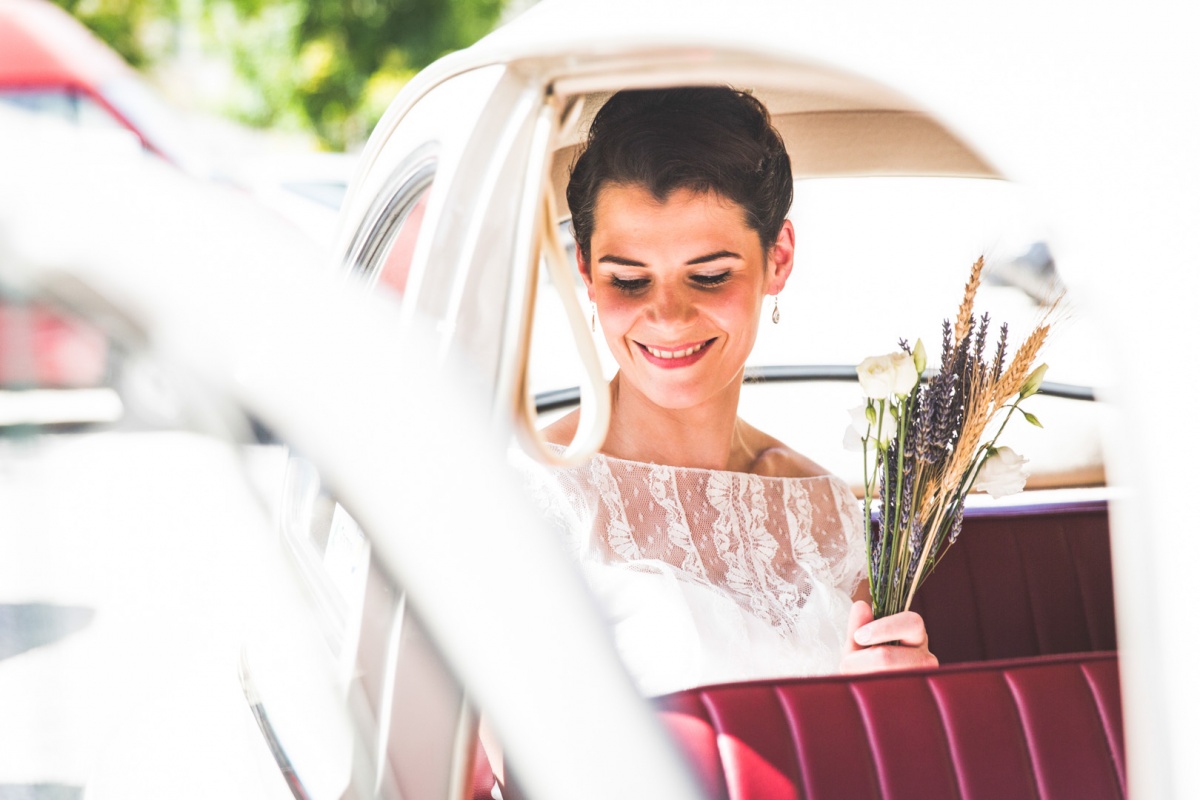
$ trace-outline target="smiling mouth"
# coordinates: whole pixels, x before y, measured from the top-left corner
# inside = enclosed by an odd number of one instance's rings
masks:
[[[677,348],[668,349],[660,348],[640,343],[637,343],[643,350],[655,358],[669,360],[684,359],[699,354],[712,344],[717,339],[713,338],[706,341]]]

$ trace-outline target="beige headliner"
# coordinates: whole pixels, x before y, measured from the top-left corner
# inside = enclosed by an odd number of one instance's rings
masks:
[[[773,123],[784,139],[792,161],[795,178],[894,176],[924,176],[1000,178],[1000,174],[947,128],[909,102],[882,87],[865,82],[829,79],[826,75],[822,85],[780,90],[756,89],[752,91],[771,111]],[[570,167],[580,151],[593,115],[611,93],[588,92],[577,121],[561,132],[560,145],[554,151],[551,169],[560,214],[566,212],[565,189]]]

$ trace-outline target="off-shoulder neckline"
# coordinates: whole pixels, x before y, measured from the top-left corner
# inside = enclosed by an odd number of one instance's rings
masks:
[[[832,473],[808,476],[777,476],[732,470],[670,465],[626,459],[598,452],[592,458],[602,458],[610,463],[630,465],[634,467],[651,468],[665,467],[674,470],[710,474],[753,477],[768,481],[830,481],[836,483],[845,483],[842,479]],[[546,444],[561,453],[566,450],[565,446],[553,443]]]

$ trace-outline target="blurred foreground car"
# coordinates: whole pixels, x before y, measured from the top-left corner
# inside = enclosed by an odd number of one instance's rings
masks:
[[[3,0],[0,4],[0,103],[59,118],[79,127],[130,136],[144,148],[189,173],[202,176],[211,174],[212,166],[199,141],[176,110],[167,105],[134,69],[72,16],[49,0]]]
[[[140,150],[93,161],[87,141],[58,127],[0,129],[0,288],[84,321],[128,355],[129,373],[119,386],[124,410],[117,425],[67,433],[28,419],[0,430],[0,692],[3,791],[34,798],[277,797],[291,795],[245,698],[301,700],[303,717],[274,716],[291,734],[288,753],[305,757],[307,785],[326,792],[368,796],[378,776],[365,760],[357,715],[345,706],[341,678],[297,585],[289,553],[263,524],[277,506],[282,476],[277,439],[311,458],[372,530],[397,530],[402,552],[394,565],[376,542],[371,572],[389,586],[403,585],[426,619],[457,674],[529,752],[551,754],[556,764],[543,779],[564,786],[593,753],[661,773],[643,786],[654,797],[684,774],[621,673],[585,595],[531,510],[522,505],[467,378],[425,347],[398,354],[392,342],[421,335],[396,326],[390,309],[318,268],[318,253],[250,199],[186,177]],[[435,658],[410,693],[387,691],[425,738],[403,780],[438,787],[452,774],[437,757],[446,698],[461,705],[462,690]],[[446,506],[460,465],[413,461],[410,455],[444,417],[459,420],[448,440],[475,451],[467,470],[494,498],[471,516],[436,522],[409,495]],[[547,735],[578,718],[610,719],[631,728],[630,738],[606,743],[597,731],[586,755]],[[281,667],[286,680],[256,689],[248,674],[239,682],[239,648],[246,638],[257,644],[245,658]],[[452,583],[457,579],[506,601],[481,615]],[[502,651],[513,643],[524,653],[547,651],[544,665],[532,669]],[[627,777],[594,782],[603,796],[627,796]],[[495,512],[512,521],[501,537],[486,528]],[[541,642],[548,629],[568,648],[561,654]],[[551,587],[559,602],[544,608],[538,587]],[[461,564],[463,544],[481,553],[482,560]],[[428,392],[412,392],[412,375],[421,375]],[[0,414],[15,398],[0,394]],[[415,535],[434,526],[446,536]],[[420,635],[406,623],[404,642]],[[563,700],[542,704],[544,691]],[[506,585],[514,575],[527,590]]]
[[[326,247],[354,159],[350,155],[297,153],[285,157],[271,152],[256,137],[225,124],[219,147],[201,126],[203,122],[170,105],[151,84],[71,15],[48,0],[0,0],[0,126],[30,125],[29,116],[76,127],[96,159],[117,157],[121,150],[141,148],[195,178],[236,186],[292,224],[296,233]],[[7,389],[92,390],[111,384],[118,368],[115,355],[104,351],[98,335],[78,320],[63,317],[42,306],[25,307],[18,297],[0,297],[0,386]],[[83,410],[59,414],[59,422],[69,425],[100,420]],[[13,342],[32,340],[33,351],[18,360]],[[62,396],[63,411],[80,402]]]
[[[374,294],[295,281],[213,258],[213,279],[246,292],[223,297],[195,279],[178,286],[157,279],[152,258],[136,274],[83,262],[76,269],[161,349],[223,391],[225,419],[249,411],[258,430],[289,447],[279,519],[286,556],[302,579],[310,609],[296,624],[249,640],[240,664],[247,700],[293,797],[489,797],[493,765],[477,757],[477,711],[489,718],[523,790],[535,797],[663,797],[716,796],[1083,796],[1192,797],[1200,788],[1188,762],[1200,700],[1189,672],[1189,571],[1199,554],[1178,506],[1191,480],[1178,439],[1150,429],[1168,403],[1147,389],[1175,375],[1169,343],[1182,335],[1197,270],[1170,271],[1185,248],[1199,174],[1173,98],[1143,91],[1198,73],[1182,26],[1162,26],[1155,58],[1117,66],[1106,59],[1126,30],[1099,14],[1094,38],[1073,36],[1080,20],[1052,10],[877,6],[871,10],[748,3],[734,19],[690,5],[592,6],[547,0],[523,18],[418,76],[398,98],[365,151],[344,208],[335,279],[355,272]],[[782,414],[770,427],[839,472],[847,464],[826,448],[841,441],[845,366],[911,332],[912,317],[935,327],[955,297],[962,271],[982,246],[1015,259],[1043,240],[1075,294],[1086,335],[1053,363],[1062,415],[1040,409],[1054,451],[1035,456],[1048,497],[1019,496],[1011,518],[1043,522],[1064,507],[1076,522],[1042,537],[1072,562],[1079,519],[1100,517],[1100,556],[1111,554],[1113,587],[1057,574],[1051,587],[1089,587],[1071,602],[1108,599],[1120,642],[1120,688],[1112,640],[1082,645],[1109,652],[976,660],[935,673],[720,687],[659,700],[655,710],[692,757],[690,779],[645,705],[633,698],[588,600],[516,490],[499,454],[515,435],[536,456],[536,411],[603,398],[604,364],[595,356],[563,247],[561,181],[591,114],[615,88],[713,83],[753,86],[790,142],[798,176],[797,228],[813,249],[781,304],[803,318],[853,288],[879,283],[883,296],[916,286],[912,299],[893,300],[873,319],[851,305],[846,342],[827,343],[801,328],[764,342],[746,413]],[[1053,553],[1046,546],[979,572],[979,584],[943,588],[959,606],[1044,611],[1057,605],[1034,582],[997,600],[981,583]],[[1017,326],[1030,299],[1017,290],[980,302]],[[1032,616],[1006,642],[1064,640],[1094,618],[1044,634]],[[1140,111],[1100,126],[1068,98]],[[1148,174],[1173,205],[1146,215],[1138,181]],[[1018,213],[1002,177],[1017,179],[1034,194]],[[1120,425],[1110,425],[1088,383],[1115,399]],[[906,255],[907,204],[927,223]],[[604,432],[600,408],[576,448],[584,454]],[[947,244],[978,215],[1005,220]],[[946,630],[994,641],[988,631],[949,621]],[[253,302],[288,285],[288,304]],[[951,222],[939,220],[966,199],[978,204]],[[542,260],[561,299],[545,299]],[[1102,410],[1078,430],[1079,407]],[[1027,45],[1026,59],[1010,59],[1015,40]],[[568,325],[578,346],[557,349]],[[1139,305],[1146,287],[1172,287]],[[830,420],[807,432],[798,418]],[[1140,281],[1127,276],[1136,254]]]

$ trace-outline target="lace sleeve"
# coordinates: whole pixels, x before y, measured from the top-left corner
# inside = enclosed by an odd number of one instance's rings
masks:
[[[833,504],[839,521],[838,525],[843,537],[846,553],[841,570],[835,574],[836,585],[852,597],[866,578],[866,545],[861,503],[846,483],[835,478],[831,483]]]
[[[517,470],[521,484],[539,512],[548,521],[570,555],[577,560],[581,558],[586,548],[587,535],[596,511],[587,507],[587,495],[577,486],[578,476],[575,470],[550,468],[535,461],[514,446],[509,452],[509,461]]]
[[[796,564],[804,564],[821,574],[824,582],[849,596],[853,595],[865,576],[865,543],[862,530],[861,512],[856,499],[845,482],[831,476],[824,479],[790,481],[786,483],[785,501],[792,557]]]

